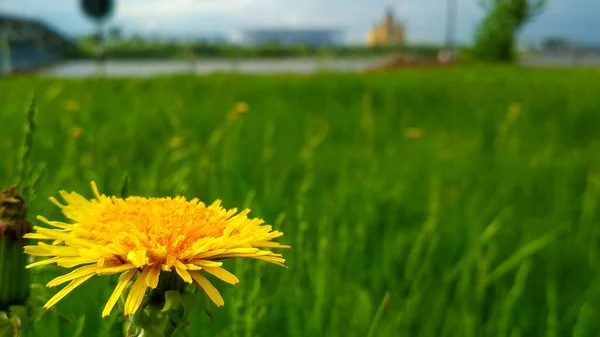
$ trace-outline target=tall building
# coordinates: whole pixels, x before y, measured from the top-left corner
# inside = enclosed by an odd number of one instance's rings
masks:
[[[382,46],[397,45],[405,43],[405,29],[403,25],[396,20],[392,9],[389,6],[386,10],[386,14],[384,18],[369,31],[366,36],[367,44],[371,46]]]
[[[291,45],[298,44],[316,47],[336,45],[342,43],[343,34],[340,30],[334,29],[287,28],[286,28],[273,28],[269,29],[257,29],[244,31],[242,34],[242,39],[245,44],[256,45],[262,45],[270,43],[276,43],[282,45]]]

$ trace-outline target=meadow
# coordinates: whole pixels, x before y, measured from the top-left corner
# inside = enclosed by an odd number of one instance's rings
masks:
[[[96,181],[101,193],[111,195],[167,196],[182,195],[210,202],[221,198],[225,207],[245,208],[286,234],[277,241],[293,246],[283,252],[288,270],[259,261],[229,261],[224,265],[241,279],[236,287],[214,280],[225,301],[225,307],[211,307],[214,323],[207,317],[202,300],[195,311],[189,336],[387,336],[438,337],[597,336],[600,332],[600,131],[600,87],[592,84],[599,71],[590,69],[552,70],[477,66],[442,70],[414,70],[366,75],[337,74],[257,76],[217,74],[205,77],[170,76],[151,79],[91,79],[75,80],[22,77],[0,80],[0,187],[18,182],[30,99],[34,93],[37,108],[29,151],[31,162],[24,182],[35,187],[22,191],[28,201],[28,218],[37,226],[36,214],[62,221],[60,210],[47,199],[62,190],[75,191],[92,198],[90,181]],[[106,320],[99,315],[116,282],[116,277],[94,277],[62,300],[34,326],[34,336],[119,336],[123,321],[116,309]],[[32,270],[33,281],[43,285],[65,271],[54,267]],[[248,111],[235,111],[238,102],[246,102]]]

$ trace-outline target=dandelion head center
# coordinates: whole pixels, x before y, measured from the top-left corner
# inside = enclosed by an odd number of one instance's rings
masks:
[[[76,222],[73,228],[74,234],[81,238],[92,241],[97,245],[115,246],[124,252],[131,251],[147,250],[149,257],[163,260],[167,254],[176,256],[180,253],[192,248],[193,244],[205,238],[217,238],[222,236],[228,224],[228,220],[238,210],[234,209],[228,211],[222,208],[218,203],[208,206],[196,199],[189,201],[182,197],[172,198],[151,198],[131,197],[124,199],[114,197],[108,198],[103,196],[86,204],[85,211],[76,204],[71,204],[63,209],[71,219]]]

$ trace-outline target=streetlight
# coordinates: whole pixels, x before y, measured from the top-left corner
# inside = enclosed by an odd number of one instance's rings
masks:
[[[112,13],[114,5],[112,0],[81,0],[81,6],[85,14],[94,21],[97,27],[97,32],[95,41],[97,50],[96,51],[96,55],[97,59],[103,63],[104,59],[104,47],[103,43],[104,39],[103,25],[105,21]]]

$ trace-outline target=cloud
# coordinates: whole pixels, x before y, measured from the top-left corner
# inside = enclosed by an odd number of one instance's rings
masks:
[[[73,10],[74,6],[79,6],[79,1],[75,0],[49,1],[47,0],[0,0],[0,12],[18,13],[22,15],[26,15],[37,16],[45,12]]]
[[[171,0],[131,0],[122,2],[117,9],[117,15],[120,20],[131,20],[141,23],[145,21],[159,21],[163,23],[173,23],[190,18],[221,17],[226,17],[233,21],[283,21],[294,17],[295,7],[299,2],[292,0]]]
[[[117,13],[120,17],[137,19],[147,17],[157,18],[158,17],[171,20],[175,20],[180,17],[194,15],[216,15],[239,12],[242,9],[246,8],[254,2],[253,0],[204,1],[192,0],[171,0],[167,1],[163,0],[140,0],[136,1],[122,1],[117,7]]]
[[[408,39],[413,41],[441,42],[445,39],[447,0],[256,0],[116,0],[116,9],[110,24],[120,25],[128,32],[198,35],[218,33],[231,34],[244,29],[283,26],[312,26],[342,28],[350,41],[361,41],[367,30],[383,16],[385,4],[393,4],[398,18],[406,22]],[[561,35],[599,40],[600,24],[596,17],[600,9],[600,3],[596,0],[548,0],[548,5],[543,14],[527,25],[521,35],[528,39],[537,39],[549,35]],[[92,31],[93,25],[79,9],[79,0],[0,0],[0,12],[40,18],[68,33],[77,34]],[[469,42],[478,23],[484,14],[476,0],[456,0],[458,9],[455,34],[459,41]]]

